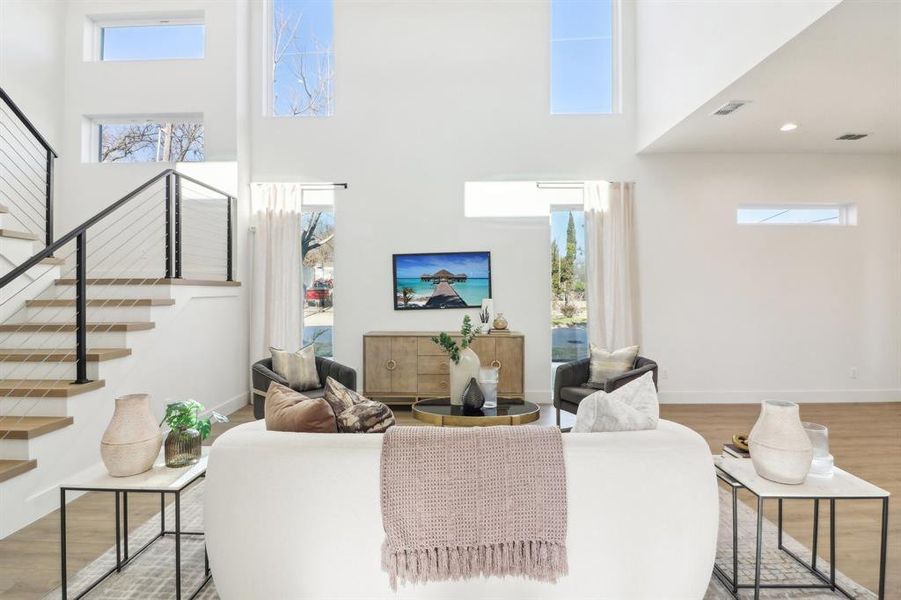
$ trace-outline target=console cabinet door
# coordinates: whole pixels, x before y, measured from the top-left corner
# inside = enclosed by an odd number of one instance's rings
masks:
[[[523,395],[523,338],[519,337],[510,337],[495,339],[496,361],[495,366],[500,365],[499,375],[498,394],[509,394]]]
[[[418,339],[414,337],[391,337],[391,358],[392,362],[391,377],[391,392],[416,395],[418,385]]]
[[[364,354],[364,392],[381,393],[390,392],[392,385],[392,373],[390,369],[392,356],[392,348],[391,337],[371,336],[364,338],[365,347]]]
[[[470,347],[479,357],[481,366],[486,367],[491,366],[491,363],[495,360],[496,350],[495,339],[483,336],[473,338]]]

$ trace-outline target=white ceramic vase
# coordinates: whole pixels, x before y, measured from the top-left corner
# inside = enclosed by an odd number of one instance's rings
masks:
[[[462,406],[463,392],[471,378],[479,379],[480,359],[471,348],[468,347],[461,350],[459,364],[450,359],[449,363],[450,385],[450,404]]]
[[[798,404],[792,402],[771,400],[764,400],[762,404],[761,413],[749,436],[749,448],[752,462],[756,472],[762,477],[783,484],[802,484],[810,470],[813,453],[812,444],[801,423]]]
[[[115,412],[101,440],[101,457],[110,475],[117,477],[124,477],[139,474],[150,469],[159,454],[163,438],[159,427],[150,410],[150,396],[146,394],[130,394],[115,399]]]

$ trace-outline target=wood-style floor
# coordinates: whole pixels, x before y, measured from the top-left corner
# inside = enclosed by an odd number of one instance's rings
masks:
[[[801,406],[803,419],[824,424],[830,428],[830,441],[837,465],[875,483],[892,493],[886,598],[901,598],[901,502],[896,497],[901,494],[901,404],[819,404]],[[0,598],[20,600],[40,598],[59,584],[59,533],[58,514],[54,512],[0,542]],[[876,588],[879,541],[879,506],[876,502],[839,501],[837,508],[837,567],[855,580],[871,589]],[[73,573],[96,558],[114,543],[112,500],[109,494],[86,494],[69,505],[69,569]],[[699,432],[717,453],[734,432],[748,432],[759,412],[757,405],[663,405],[661,417],[685,424]],[[786,502],[785,524],[787,532],[805,543],[811,536],[812,511],[808,503]],[[159,510],[158,497],[142,499],[137,495],[129,499],[130,527],[134,530]],[[227,429],[253,419],[250,406],[231,414],[231,423],[216,426],[208,443]],[[422,424],[403,411],[396,411],[399,424]],[[545,406],[540,423],[554,423],[554,409]],[[821,510],[821,532],[828,531],[828,510]],[[767,516],[775,520],[775,502]],[[821,546],[821,557],[827,558],[828,548]]]

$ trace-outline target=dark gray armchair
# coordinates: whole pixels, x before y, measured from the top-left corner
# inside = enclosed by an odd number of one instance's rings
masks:
[[[253,396],[254,418],[259,419],[264,418],[264,406],[266,394],[270,383],[274,381],[288,387],[288,381],[272,370],[272,358],[266,358],[253,364],[251,373],[253,389]],[[347,388],[356,391],[356,385],[357,375],[355,370],[329,359],[316,356],[315,358],[317,371],[321,384],[325,385],[327,377],[332,377]],[[305,395],[312,398],[321,397],[324,393],[324,387],[301,391]]]
[[[601,389],[609,393],[649,372],[653,372],[653,379],[656,388],[658,379],[658,365],[652,360],[638,355],[632,369],[618,376],[606,380],[603,388],[590,387],[586,385],[589,380],[589,358],[579,360],[563,364],[557,369],[555,377],[553,403],[556,410],[556,421],[560,425],[560,411],[562,410],[575,414],[582,399]]]

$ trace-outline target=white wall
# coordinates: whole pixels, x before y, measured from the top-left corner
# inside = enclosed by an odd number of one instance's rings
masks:
[[[643,149],[840,2],[842,0],[809,0],[801,2],[778,0],[636,0],[636,14],[638,94],[638,149]],[[736,100],[754,100],[750,98],[732,98]]]
[[[753,400],[777,390],[802,400],[898,398],[899,329],[891,306],[899,297],[897,232],[901,199],[896,160],[806,156],[635,156],[633,48],[626,38],[624,114],[612,116],[550,116],[548,108],[548,8],[546,3],[335,3],[336,115],[326,119],[264,119],[260,93],[251,85],[252,179],[260,181],[347,181],[350,189],[336,194],[337,244],[336,248],[335,347],[337,359],[360,369],[364,331],[450,329],[458,327],[463,311],[394,312],[391,303],[391,254],[396,252],[491,250],[495,304],[526,337],[526,391],[531,398],[547,402],[551,390],[548,269],[549,228],[546,219],[466,219],[463,215],[463,182],[483,180],[586,179],[635,180],[638,199],[645,351],[667,370],[665,401],[712,401]],[[861,226],[846,230],[738,230],[734,223],[735,204],[758,201],[826,201],[835,198],[861,204]],[[262,81],[262,10],[253,5],[251,80]],[[628,36],[635,21],[627,3],[623,23]],[[851,365],[860,369],[856,381],[846,377]]]
[[[51,0],[0,0],[0,84],[38,129],[51,145],[59,149],[62,126],[62,108],[64,103],[63,32],[65,4]]]

